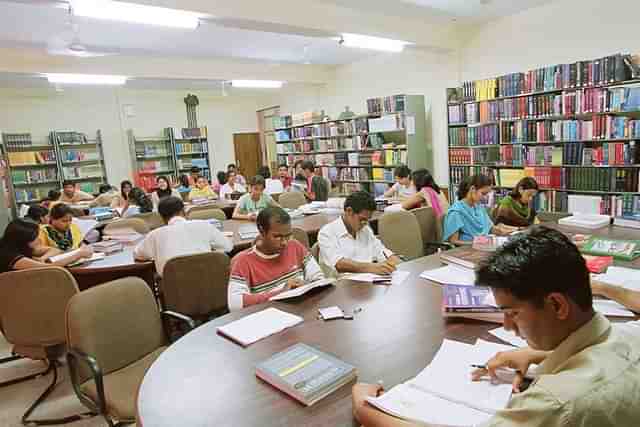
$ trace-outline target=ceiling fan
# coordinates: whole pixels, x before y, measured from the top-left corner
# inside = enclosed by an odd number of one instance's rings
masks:
[[[69,5],[68,12],[68,19],[65,25],[67,28],[62,32],[54,36],[47,44],[47,51],[49,55],[64,56],[70,56],[82,58],[101,57],[115,55],[119,53],[113,50],[93,49],[82,43],[79,37],[79,24],[74,20],[73,9]]]

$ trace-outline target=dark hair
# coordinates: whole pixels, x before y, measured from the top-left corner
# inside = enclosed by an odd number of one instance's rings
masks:
[[[62,184],[62,186],[63,188],[70,185],[75,187],[75,183],[73,181],[69,180],[64,180]]]
[[[168,222],[170,219],[179,214],[184,210],[184,205],[183,200],[179,198],[174,196],[168,196],[170,197],[165,197],[160,200],[158,206],[158,212],[165,222]]]
[[[233,163],[229,164],[228,163],[227,170],[229,170],[231,168],[235,169],[233,170],[237,169],[236,165]]]
[[[430,172],[426,169],[422,168],[414,171],[412,175],[412,179],[416,188],[416,191],[420,192],[423,187],[429,187],[433,189],[436,193],[440,194],[441,190],[439,186],[435,182]]]
[[[128,185],[129,186],[133,189],[133,185],[131,181],[127,180],[123,180],[120,185],[121,195],[125,200],[128,200],[128,196],[124,193],[124,187]]]
[[[53,189],[48,192],[47,199],[50,201],[57,201],[61,196],[61,192],[57,190]]]
[[[0,240],[0,247],[9,252],[29,257],[33,256],[33,251],[29,244],[38,238],[39,232],[39,226],[33,222],[20,219],[16,219],[9,223],[6,228],[3,236]]]
[[[222,171],[218,171],[216,175],[219,183],[222,184],[226,183],[226,172]]]
[[[157,194],[160,199],[171,195],[172,194],[172,190],[171,185],[167,177],[165,176],[158,176],[156,179],[156,183],[159,183],[160,180],[164,180],[167,184],[167,189],[163,190],[158,187],[156,191]]]
[[[401,165],[397,167],[396,167],[394,171],[394,176],[396,177],[405,178],[410,176],[411,174],[411,170],[405,165]]]
[[[180,176],[180,184],[185,187],[189,187],[189,179],[188,175],[184,174]]]
[[[195,173],[200,174],[201,170],[198,166],[193,166],[190,168],[190,172],[193,174]]]
[[[131,198],[139,208],[139,213],[147,213],[153,211],[153,204],[150,198],[146,194],[143,190],[137,187],[133,187],[130,193]]]
[[[51,208],[50,213],[50,217],[55,220],[61,219],[67,215],[73,215],[73,212],[69,205],[68,205],[64,203],[60,203],[58,204],[57,204]]]
[[[522,195],[521,196],[520,190],[539,190],[538,184],[534,178],[530,177],[525,177],[520,179],[510,194],[511,197],[515,199],[520,199]]]
[[[112,190],[112,186],[108,184],[101,184],[99,187],[99,194],[103,194],[108,192]]]
[[[270,169],[268,166],[264,166],[260,167],[257,173],[258,175],[263,177],[265,180],[271,178],[271,174]]]
[[[370,193],[363,191],[356,191],[348,196],[345,201],[344,205],[344,209],[351,208],[354,213],[359,213],[365,210],[372,212],[376,210],[376,205],[374,197]]]
[[[306,160],[302,162],[301,166],[302,170],[307,170],[313,172],[315,168],[314,164],[313,162],[309,160]]]
[[[265,178],[263,178],[263,176],[258,175],[253,177],[252,177],[249,182],[250,187],[251,186],[262,185],[263,189],[266,185]]]
[[[49,209],[43,206],[35,204],[37,205],[31,205],[28,210],[25,218],[33,221],[37,224],[39,224],[42,218],[49,214]]]
[[[529,302],[540,308],[543,304],[545,297],[554,291],[565,294],[583,310],[590,310],[592,306],[592,294],[590,286],[590,278],[586,263],[578,248],[562,232],[543,226],[534,226],[529,231],[512,237],[487,260],[481,264],[476,274],[476,284],[506,291],[521,300]]]
[[[285,163],[283,163],[279,165],[278,168],[279,169],[285,167],[283,168],[287,168],[288,171],[288,165]]]
[[[266,234],[269,230],[272,222],[280,224],[290,224],[291,218],[287,212],[282,208],[273,206],[269,206],[259,212],[256,221],[258,228],[262,234]]]
[[[464,199],[467,195],[471,187],[475,187],[477,189],[492,185],[492,181],[490,177],[483,175],[478,174],[478,175],[469,176],[463,179],[459,186],[457,193],[458,200]]]

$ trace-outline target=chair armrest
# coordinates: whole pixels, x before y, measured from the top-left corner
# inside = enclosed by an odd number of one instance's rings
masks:
[[[163,310],[162,312],[161,310],[161,315],[167,317],[176,319],[180,321],[188,326],[189,330],[195,329],[196,325],[195,321],[190,317],[183,314],[167,310]]]
[[[428,241],[430,242],[425,242],[425,246],[435,246],[442,249],[447,250],[457,248],[454,244],[447,242],[440,241],[442,242]]]
[[[66,357],[69,368],[72,385],[76,394],[80,400],[88,401],[92,407],[95,403],[90,401],[81,391],[76,366],[81,361],[88,367],[95,383],[98,400],[98,409],[102,414],[106,413],[106,400],[104,392],[103,375],[100,366],[95,358],[79,350],[72,348],[68,348],[67,355]]]

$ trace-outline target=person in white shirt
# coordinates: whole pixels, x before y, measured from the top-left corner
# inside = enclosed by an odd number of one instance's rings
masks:
[[[344,212],[342,216],[334,221],[322,227],[318,235],[318,239],[320,251],[320,263],[324,270],[334,275],[341,273],[361,273],[390,274],[396,269],[396,265],[401,262],[400,258],[387,249],[374,234],[368,224],[372,213],[376,208],[375,200],[368,192],[359,191],[353,193],[346,198],[344,205]]]
[[[227,195],[234,193],[246,193],[246,189],[244,185],[237,182],[235,172],[231,171],[226,174],[227,181],[220,189],[219,197],[223,200],[227,198]]]
[[[411,170],[406,165],[402,165],[395,168],[394,173],[396,183],[384,193],[384,197],[387,198],[403,199],[411,196],[416,193],[416,189],[411,180]]]
[[[162,276],[164,265],[169,259],[179,256],[210,252],[212,249],[230,252],[233,248],[233,242],[224,236],[215,226],[206,221],[200,220],[189,221],[185,218],[184,205],[183,201],[178,197],[170,196],[161,199],[158,206],[158,211],[167,225],[156,229],[147,234],[142,242],[138,244],[134,250],[134,258],[141,261],[154,260],[158,274]]]

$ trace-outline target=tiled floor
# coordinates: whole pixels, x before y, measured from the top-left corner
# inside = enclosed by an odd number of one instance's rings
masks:
[[[46,388],[52,379],[51,375],[0,388],[0,427],[22,427],[20,420],[24,412]],[[86,408],[77,399],[68,380],[68,368],[64,365],[59,368],[58,386],[45,402],[39,406],[32,415],[33,418],[52,418],[63,417],[79,413],[86,412]],[[46,366],[41,362],[37,362],[24,359],[0,365],[0,383],[16,377],[43,370]],[[99,417],[95,417],[67,424],[74,427],[107,427],[106,421]],[[10,355],[10,346],[0,333],[0,359]]]

